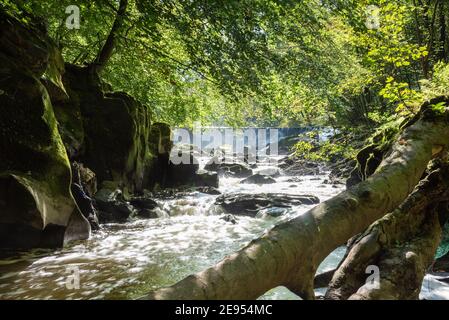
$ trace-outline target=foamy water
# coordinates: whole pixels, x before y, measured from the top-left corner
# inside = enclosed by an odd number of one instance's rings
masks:
[[[103,229],[89,240],[73,243],[61,250],[34,250],[18,254],[14,257],[0,260],[0,299],[133,299],[139,297],[152,290],[175,283],[188,275],[202,270],[214,264],[227,255],[241,248],[253,239],[264,233],[276,224],[302,214],[313,206],[307,205],[296,206],[279,218],[270,217],[254,218],[238,216],[236,225],[221,220],[222,212],[213,204],[217,196],[193,193],[179,199],[165,200],[158,200],[162,207],[159,219],[136,219],[126,223],[103,225]],[[290,181],[291,177],[283,176],[276,178],[277,183],[267,185],[239,184],[240,179],[221,178],[219,190],[223,193],[234,192],[263,193],[311,194],[319,197],[322,202],[342,191],[343,186],[335,187],[323,183],[327,175],[297,177],[295,182]],[[344,248],[338,248],[320,265],[319,272],[330,270],[336,266],[344,253]],[[263,295],[261,299],[299,299],[285,288],[275,288]],[[79,288],[73,287],[72,276],[79,272]],[[270,168],[261,165],[256,171]]]

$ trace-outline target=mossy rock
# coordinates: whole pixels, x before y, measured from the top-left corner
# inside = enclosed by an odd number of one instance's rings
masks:
[[[2,61],[2,68],[4,73],[5,61],[8,61],[10,66],[13,65],[13,69],[20,69],[25,70],[38,78],[44,74],[49,65],[49,59],[50,55],[49,50],[49,38],[36,26],[32,24],[24,25],[16,18],[7,13],[0,8],[0,61]]]
[[[89,224],[82,216],[70,192],[71,174],[68,158],[58,130],[57,123],[47,90],[39,79],[49,67],[51,63],[49,48],[52,44],[44,32],[31,26],[25,26],[15,19],[0,11],[0,57],[2,64],[0,71],[0,233],[0,247],[24,248],[39,247],[61,247],[65,241],[76,239],[86,239],[90,232]]]
[[[90,230],[87,222],[82,217],[70,193],[71,172],[66,152],[61,140],[50,100],[44,86],[34,77],[21,73],[17,70],[13,78],[0,82],[3,93],[0,97],[0,105],[2,109],[0,116],[0,185],[2,189],[1,197],[0,221],[1,229],[10,230],[0,236],[0,246],[39,247],[56,246],[62,246],[65,240],[75,238],[87,238]],[[77,235],[66,233],[70,221],[77,225]],[[24,241],[30,234],[34,235],[29,240]]]
[[[170,147],[170,128],[164,124],[151,124],[151,112],[148,107],[143,105],[124,92],[103,92],[104,87],[98,77],[86,68],[67,64],[64,79],[64,84],[70,97],[70,109],[62,105],[58,105],[56,113],[61,124],[61,131],[75,133],[71,136],[65,134],[66,147],[75,146],[74,149],[79,148],[76,154],[77,159],[93,170],[97,176],[99,182],[106,181],[117,181],[122,189],[127,189],[131,192],[141,191],[152,184],[154,170],[158,170],[157,159],[162,149],[168,154]],[[82,138],[83,142],[75,145],[74,141],[81,141]],[[68,109],[74,110],[70,116]]]
[[[101,81],[97,74],[91,72],[88,68],[65,63],[64,69],[63,84],[69,97],[68,100],[56,99],[54,107],[59,126],[59,130],[70,159],[84,164],[94,171],[100,184],[104,181],[116,181],[123,191],[139,192],[146,188],[150,189],[157,183],[162,181],[171,146],[171,128],[165,123],[151,123],[152,111],[124,92],[109,92],[113,89]],[[160,159],[166,157],[167,161]]]

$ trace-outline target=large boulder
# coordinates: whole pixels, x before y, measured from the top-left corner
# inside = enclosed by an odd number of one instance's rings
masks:
[[[200,168],[195,174],[193,178],[193,185],[197,187],[207,187],[218,188],[219,186],[219,179],[218,174],[214,172],[210,172],[206,170],[201,170]]]
[[[66,64],[66,72],[63,78],[65,86],[70,97],[69,102],[57,104],[57,108],[61,127],[66,128],[76,128],[74,131],[78,137],[66,137],[66,146],[69,150],[74,149],[73,154],[78,156],[84,164],[95,172],[99,181],[112,180],[121,182],[124,188],[134,191],[142,190],[149,182],[149,171],[157,152],[150,143],[151,113],[148,107],[144,106],[127,94],[120,92],[104,92],[102,84],[99,78],[89,72],[87,68]]]
[[[151,198],[143,196],[138,196],[140,197],[134,197],[130,200],[130,204],[137,210],[137,216],[143,218],[151,218],[149,219],[157,218],[159,217],[155,209],[159,208],[159,204]]]
[[[165,186],[169,187],[173,187],[178,185],[182,185],[191,184],[196,173],[199,169],[199,164],[196,158],[192,157],[189,163],[174,163],[170,161],[169,163],[167,180]]]
[[[243,163],[233,162],[221,162],[219,158],[214,157],[208,161],[204,168],[205,170],[217,172],[220,176],[221,175],[229,176],[237,178],[245,178],[251,176],[253,173],[252,169],[247,165]]]
[[[171,157],[167,169],[167,173],[162,186],[170,188],[183,187],[211,187],[218,188],[219,182],[218,173],[199,169],[199,162],[195,154],[197,153],[188,145],[184,146],[176,146],[176,148],[172,150]],[[184,160],[181,156],[176,162],[174,158],[174,153],[178,153],[180,156],[182,152],[187,155]]]
[[[57,73],[58,67],[51,64],[55,60],[53,56],[59,54],[55,47],[41,29],[31,23],[26,24],[0,10],[0,103],[1,108],[0,119],[0,247],[20,248],[43,247],[60,247],[68,240],[88,238],[90,231],[90,226],[79,210],[70,192],[71,174],[68,158],[57,127],[57,123],[48,93],[40,78],[47,75],[46,79],[56,86],[61,85]]]
[[[171,131],[169,126],[163,123],[151,123],[152,113],[149,108],[124,92],[111,92],[109,87],[87,68],[73,65],[66,63],[63,81],[69,98],[64,100],[56,97],[55,108],[61,134],[66,148],[71,159],[76,159],[82,162],[95,173],[99,184],[105,181],[115,181],[130,192],[139,192],[146,188],[151,189],[156,184],[161,184],[166,174],[168,163],[168,157],[171,147]]]
[[[149,170],[149,183],[145,187],[148,189],[152,189],[157,188],[161,186],[165,186],[169,170],[170,161],[169,160],[171,150],[173,144],[171,140],[171,129],[167,124],[159,122],[151,124],[149,140],[150,147],[149,145],[150,150],[155,150],[156,155],[151,163]]]
[[[136,212],[134,207],[128,202],[126,200],[121,190],[117,189],[114,190],[106,188],[102,188],[95,194],[94,198],[96,206],[98,210],[98,218],[101,223],[118,222],[123,222],[127,221],[129,217],[133,216]]]
[[[225,194],[217,198],[215,204],[221,207],[225,212],[236,215],[241,215],[253,217],[256,217],[260,212],[269,210],[269,212],[275,212],[272,208],[291,208],[292,206],[318,204],[320,199],[315,196],[309,195],[294,195],[275,193],[256,194],[238,193],[232,193],[230,194]],[[270,215],[278,215],[277,211],[276,213]]]

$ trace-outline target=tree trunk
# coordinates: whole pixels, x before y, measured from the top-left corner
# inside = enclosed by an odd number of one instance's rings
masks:
[[[128,0],[120,0],[119,6],[114,22],[107,39],[103,46],[99,52],[94,62],[90,66],[90,71],[98,74],[102,71],[111,57],[116,46],[117,37],[120,30],[123,24],[125,17],[126,10],[128,5]]]
[[[449,167],[446,163],[433,171],[417,186],[412,194],[395,210],[373,224],[351,244],[349,252],[335,272],[327,290],[325,299],[417,299],[419,294],[423,278],[426,271],[433,261],[436,250],[440,242],[441,228],[439,217],[442,208],[447,211],[447,201],[449,197]],[[380,272],[377,287],[371,282],[366,283],[367,275],[366,271],[368,266],[376,266]],[[443,206],[439,206],[441,202]]]
[[[318,266],[326,256],[353,236],[362,232],[372,223],[398,207],[412,191],[423,175],[430,160],[439,154],[449,144],[449,108],[443,114],[433,110],[430,105],[443,101],[448,105],[449,97],[443,97],[423,105],[420,113],[404,127],[402,133],[385,156],[375,173],[364,181],[313,208],[301,216],[276,226],[266,234],[250,243],[239,251],[225,258],[214,266],[194,275],[189,276],[172,286],[149,293],[145,298],[150,299],[255,299],[270,289],[283,284],[293,292],[306,299],[313,299],[314,276]]]
[[[446,37],[447,39],[446,32],[446,13],[445,8],[446,4],[443,0],[440,4],[440,23],[439,21],[440,27],[439,50],[439,54],[438,59],[442,61],[447,61],[446,43]]]

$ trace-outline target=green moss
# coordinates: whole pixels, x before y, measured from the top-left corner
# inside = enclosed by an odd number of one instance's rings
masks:
[[[349,138],[341,140],[336,144],[333,139],[322,142],[318,142],[316,139],[318,132],[312,131],[299,136],[304,136],[304,140],[300,140],[293,146],[292,151],[294,152],[295,156],[305,160],[333,162],[337,159],[346,159],[353,158],[355,154],[355,151]]]

